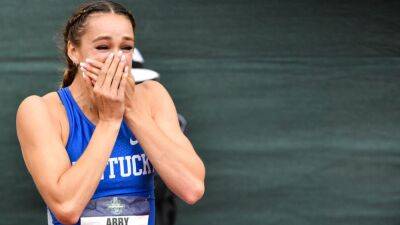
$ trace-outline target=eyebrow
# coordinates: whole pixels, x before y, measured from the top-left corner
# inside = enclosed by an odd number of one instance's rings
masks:
[[[109,40],[113,39],[109,36],[99,36],[95,38],[92,42],[95,42],[101,40]],[[135,40],[133,38],[128,36],[125,36],[121,39],[133,41]]]

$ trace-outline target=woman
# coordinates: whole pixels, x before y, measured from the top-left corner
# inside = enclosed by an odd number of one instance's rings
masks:
[[[16,120],[17,132],[25,163],[35,183],[51,214],[51,224],[133,224],[137,225],[154,224],[154,189],[153,178],[156,171],[168,187],[179,197],[189,204],[193,204],[201,198],[204,192],[205,167],[188,140],[180,129],[174,104],[166,89],[157,81],[146,81],[136,86],[130,74],[132,53],[134,46],[135,21],[129,11],[119,4],[109,1],[97,1],[81,5],[67,23],[64,33],[64,51],[68,66],[65,72],[62,87],[56,92],[48,93],[42,97],[32,96],[25,99],[19,107]]]

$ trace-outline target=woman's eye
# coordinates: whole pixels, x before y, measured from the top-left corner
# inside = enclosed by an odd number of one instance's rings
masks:
[[[104,50],[108,49],[108,46],[102,45],[101,46],[97,46],[96,49],[100,50]]]
[[[131,46],[125,46],[127,47],[123,47],[122,49],[128,51],[132,50],[133,47]]]

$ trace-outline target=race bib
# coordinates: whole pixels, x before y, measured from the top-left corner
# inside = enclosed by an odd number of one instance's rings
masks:
[[[147,197],[137,196],[110,196],[91,200],[86,207],[80,219],[81,225],[148,225],[149,216],[150,212],[150,205]]]

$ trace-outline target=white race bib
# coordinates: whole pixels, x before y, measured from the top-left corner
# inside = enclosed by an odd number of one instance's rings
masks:
[[[149,216],[147,215],[143,215],[141,216],[123,216],[103,217],[81,217],[81,225],[148,225],[148,220]]]
[[[150,205],[147,197],[139,196],[109,196],[91,200],[86,207],[80,219],[81,225],[148,225],[149,216],[150,212]]]

